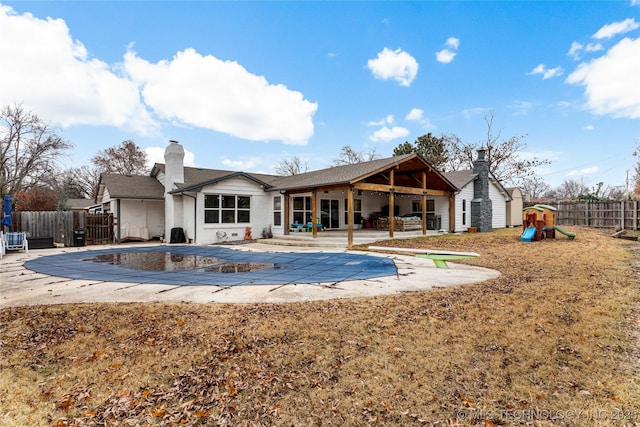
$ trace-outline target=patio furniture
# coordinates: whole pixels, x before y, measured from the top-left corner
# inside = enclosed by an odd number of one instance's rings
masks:
[[[5,238],[5,250],[23,250],[28,253],[28,242],[27,237],[25,232],[7,232]]]
[[[4,256],[5,252],[5,245],[4,234],[0,229],[0,259]]]
[[[313,224],[310,222],[306,224],[306,231],[310,232],[313,231]],[[316,225],[316,227],[318,231],[322,231],[323,229],[323,224],[319,222]]]
[[[289,231],[292,232],[302,232],[304,229],[305,225],[296,223],[294,223],[290,225]]]

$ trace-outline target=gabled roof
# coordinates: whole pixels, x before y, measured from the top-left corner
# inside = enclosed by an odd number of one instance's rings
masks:
[[[198,168],[190,167],[184,167],[184,178],[185,182],[177,185],[178,189],[172,192],[191,191],[199,191],[205,186],[213,184],[237,177],[244,177],[264,187],[265,189],[271,187],[270,182],[279,177],[272,175],[224,170]],[[151,176],[155,179],[159,172],[165,173],[165,164],[156,163],[151,172]]]
[[[470,170],[461,170],[457,171],[444,172],[443,175],[459,189],[463,188],[475,179],[479,175]]]
[[[282,190],[292,190],[327,186],[353,184],[363,180],[372,178],[376,175],[392,169],[396,169],[396,180],[395,185],[415,186],[417,178],[409,175],[423,171],[428,171],[428,182],[433,183],[437,189],[446,190],[452,190],[456,187],[451,183],[440,173],[416,154],[403,155],[346,165],[332,167],[290,176],[284,176],[278,177],[271,182],[271,191]],[[402,179],[408,181],[403,184]]]
[[[107,173],[103,173],[100,178],[98,190],[98,201],[106,188],[111,198],[130,199],[149,199],[160,200],[164,199],[164,187],[156,178],[151,176],[131,175],[127,175]]]
[[[473,181],[479,176],[473,170],[464,170],[445,172],[442,174],[450,181],[460,190]],[[490,181],[494,183],[499,189],[499,190],[505,194],[507,201],[511,201],[512,197],[511,192],[502,185],[495,177],[493,173],[489,172]]]

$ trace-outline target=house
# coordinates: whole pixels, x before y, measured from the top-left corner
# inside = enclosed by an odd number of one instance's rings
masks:
[[[489,231],[495,228],[505,228],[507,224],[507,204],[511,199],[510,193],[502,185],[489,170],[489,165],[485,158],[486,150],[479,149],[477,158],[473,163],[473,169],[448,172],[442,174],[459,189],[456,195],[454,208],[455,216],[455,224],[453,228],[455,232],[465,231],[470,227],[475,227],[480,232]]]
[[[406,225],[416,227],[426,234],[427,229],[462,230],[462,223],[458,224],[456,210],[458,186],[416,154],[411,154],[324,169],[291,176],[285,176],[189,167],[184,166],[184,148],[176,141],[170,141],[164,152],[165,164],[155,164],[149,176],[102,174],[97,199],[104,211],[114,213],[116,241],[164,237],[170,242],[178,242],[180,233],[184,233],[184,241],[202,245],[242,239],[250,232],[253,239],[269,232],[276,236],[307,228],[317,237],[318,229],[347,231],[348,246],[352,244],[354,230],[363,227],[382,226],[391,236]],[[469,197],[469,216],[472,211],[476,198]]]

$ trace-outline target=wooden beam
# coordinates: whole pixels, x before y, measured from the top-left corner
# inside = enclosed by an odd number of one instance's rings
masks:
[[[353,225],[354,217],[354,192],[352,186],[348,187],[347,200],[347,211],[348,223],[347,221],[348,227],[348,237],[347,248],[351,248],[353,245],[354,223]]]
[[[422,173],[422,190],[423,192],[421,197],[422,213],[422,234],[425,235],[427,234],[427,215],[426,204],[427,200],[426,196],[426,192],[427,176],[425,170]]]
[[[364,183],[356,183],[353,188],[365,191],[388,192],[392,189],[397,193],[401,194],[405,194],[422,195],[425,190],[430,196],[447,196],[451,193],[449,191],[430,189],[424,189],[416,187],[395,186],[389,185],[380,184]]]
[[[313,199],[311,200],[312,206],[312,236],[314,239],[317,238],[317,222],[316,218],[317,214],[317,191],[313,189],[311,198]]]
[[[281,195],[284,199],[284,205],[283,203],[285,213],[284,224],[285,235],[289,235],[290,233],[289,229],[291,224],[290,219],[290,199],[289,195],[286,191],[285,193]]]
[[[395,201],[395,194],[393,189],[395,173],[394,169],[391,169],[389,179],[390,177],[390,185],[391,187],[389,191],[389,237],[392,238],[394,237],[395,221],[395,211],[394,207]]]

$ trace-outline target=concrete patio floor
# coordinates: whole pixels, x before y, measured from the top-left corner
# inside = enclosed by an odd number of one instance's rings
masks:
[[[431,260],[416,258],[412,256],[396,255],[347,250],[343,248],[329,248],[297,246],[278,246],[262,243],[223,246],[234,250],[261,253],[293,253],[310,252],[328,254],[357,254],[373,257],[385,257],[393,260],[398,273],[364,279],[303,283],[280,283],[256,285],[237,284],[232,286],[221,284],[198,285],[194,284],[185,285],[165,283],[142,282],[133,278],[129,281],[89,279],[76,279],[34,272],[24,266],[26,262],[51,255],[84,252],[91,257],[91,252],[108,249],[143,248],[172,245],[136,243],[128,244],[34,250],[27,252],[8,252],[0,262],[0,308],[27,305],[106,302],[159,302],[226,303],[277,303],[363,297],[421,291],[437,288],[476,283],[497,277],[501,274],[494,270],[459,264],[449,263],[450,269],[437,269]]]

